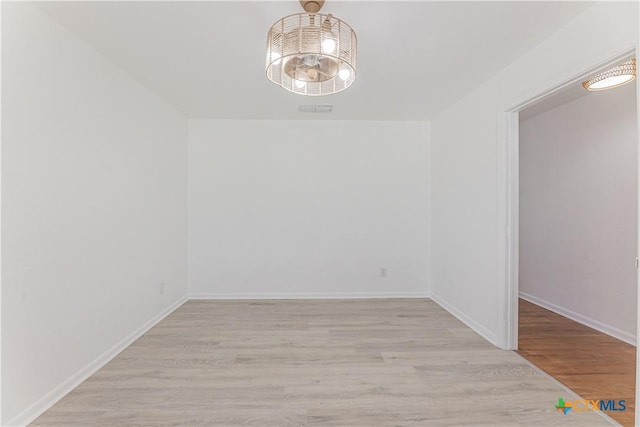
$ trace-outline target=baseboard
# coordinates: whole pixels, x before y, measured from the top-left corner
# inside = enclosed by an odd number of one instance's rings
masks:
[[[380,292],[368,293],[364,292],[362,293],[194,293],[189,296],[189,299],[198,300],[215,300],[244,299],[362,299],[385,298],[429,298],[429,292]]]
[[[24,426],[29,424],[51,407],[106,364],[137,339],[175,310],[187,301],[186,295],[171,305],[148,321],[83,368],[74,374],[50,392],[38,400],[26,409],[3,425],[10,426]]]
[[[437,295],[432,292],[430,298],[439,305],[455,317],[495,346],[499,347],[497,343],[497,335],[478,323],[458,309],[453,306]]]
[[[534,296],[530,294],[520,291],[519,293],[519,297],[527,301],[542,307],[553,312],[568,318],[598,331],[630,344],[636,346],[637,341],[634,335],[599,321],[592,319],[588,317]]]

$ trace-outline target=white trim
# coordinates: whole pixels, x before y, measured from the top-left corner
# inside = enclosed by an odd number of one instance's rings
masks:
[[[500,159],[498,168],[499,176],[498,182],[503,183],[498,189],[498,241],[503,243],[498,246],[498,260],[499,266],[498,285],[501,290],[498,295],[498,303],[502,310],[499,326],[499,348],[511,350],[517,349],[518,337],[518,300],[519,214],[519,146],[518,142],[519,134],[519,113],[508,111],[500,114],[498,128],[500,133],[498,155]]]
[[[254,299],[258,300],[265,299],[271,300],[272,299],[357,299],[392,298],[430,298],[429,292],[373,292],[371,293],[364,292],[360,293],[194,293],[188,297],[193,300],[241,300]]]
[[[639,173],[636,179],[638,187],[637,188],[638,193],[637,202],[636,235],[636,252],[640,238],[640,175]],[[636,373],[635,396],[636,402],[640,402],[640,353],[636,351]],[[636,89],[637,119],[638,127],[640,130],[640,79],[636,79]],[[640,308],[640,292],[637,292],[636,309],[636,331],[640,331],[640,315],[638,315],[638,308]],[[638,36],[635,48],[635,57],[638,58],[640,54],[640,30]],[[638,424],[640,419],[640,405],[636,404],[635,415],[636,424]],[[640,276],[636,263],[636,283],[637,289],[640,289]],[[638,154],[637,164],[640,165],[640,151],[639,149]],[[638,146],[640,146],[640,135],[638,135]],[[640,8],[638,8],[638,18],[640,18]],[[636,254],[636,259],[638,259],[639,253]]]
[[[544,308],[565,317],[591,328],[620,340],[632,345],[636,347],[636,337],[633,333],[626,332],[612,326],[575,312],[550,302],[521,291],[519,294],[520,298]]]
[[[431,292],[430,300],[431,299],[455,317],[484,338],[492,344],[499,347],[497,343],[497,338],[496,334],[469,317],[461,311],[453,306],[437,295]]]
[[[426,122],[425,126],[427,130],[425,134],[427,155],[426,156],[428,161],[427,168],[426,198],[428,205],[428,220],[426,226],[427,236],[427,240],[425,264],[427,273],[426,280],[426,292],[430,294],[432,287],[432,211],[432,148],[432,143],[431,139],[432,133],[431,126],[431,122]]]
[[[106,364],[141,336],[187,301],[187,296],[181,298],[148,321],[87,365],[78,371],[44,396],[35,402],[19,414],[7,422],[5,426],[25,426],[32,422]]]
[[[2,391],[2,337],[0,332],[0,423],[2,419],[2,408],[3,404]],[[3,330],[2,325],[2,278],[2,253],[1,249],[2,245],[0,245],[0,331]],[[1,171],[2,159],[1,152],[2,154],[2,141],[0,136],[0,189],[2,188],[2,184],[1,179],[2,175]],[[0,224],[2,224],[2,198],[0,193]],[[2,7],[0,7],[0,32],[1,34],[2,11]],[[0,81],[2,81],[1,76],[2,72],[1,59],[0,60]],[[2,240],[2,227],[0,227],[0,243]],[[1,119],[0,121],[0,135],[3,135],[1,129],[2,128]],[[1,102],[0,105],[0,117],[2,117],[1,108]],[[2,91],[0,87],[0,99]]]
[[[518,324],[519,256],[519,143],[509,145],[509,141],[519,141],[519,113],[509,112],[507,120],[507,153],[507,187],[506,191],[507,199],[505,203],[507,207],[507,225],[505,233],[506,246],[508,249],[506,270],[507,280],[505,284],[508,304],[507,313],[508,324],[504,329],[505,348],[518,349]]]
[[[514,351],[513,353],[521,359],[531,367],[535,371],[545,378],[566,391],[570,395],[575,399],[583,399],[583,397],[578,394],[574,391],[538,367],[530,361],[518,353]],[[613,425],[617,426],[621,426],[619,423],[610,417],[602,411],[598,410],[599,411],[593,411],[609,422]]]

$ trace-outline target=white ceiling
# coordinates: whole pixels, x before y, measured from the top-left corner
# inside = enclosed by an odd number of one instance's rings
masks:
[[[593,3],[556,1],[552,2],[404,2],[396,1],[376,2],[327,0],[322,12],[331,13],[349,23],[358,34],[358,76],[352,87],[339,94],[322,97],[305,97],[290,93],[268,81],[264,75],[266,35],[271,24],[281,17],[302,10],[297,1],[277,2],[216,1],[212,2],[38,2],[43,10],[190,118],[271,119],[323,118],[365,120],[428,120],[565,24]],[[335,106],[330,114],[313,114],[297,112],[300,104],[329,104]]]

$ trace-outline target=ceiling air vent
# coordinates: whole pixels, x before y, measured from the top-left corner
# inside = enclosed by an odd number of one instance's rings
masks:
[[[331,113],[333,109],[333,105],[299,105],[298,110],[303,113]]]

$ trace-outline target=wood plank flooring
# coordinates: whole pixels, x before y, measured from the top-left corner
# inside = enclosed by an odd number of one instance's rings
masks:
[[[519,306],[519,353],[537,366],[586,399],[626,399],[627,409],[623,412],[606,411],[608,415],[624,426],[634,426],[636,347],[611,337],[524,300],[520,299]]]
[[[557,398],[564,393],[560,387],[536,371],[517,354],[495,348],[429,299],[380,299],[374,300],[189,301],[148,332],[34,422],[33,426],[332,426],[349,427],[499,425],[510,426],[611,425],[594,412],[565,416],[554,408]]]

